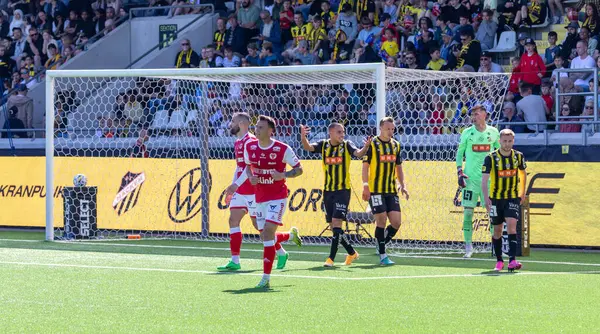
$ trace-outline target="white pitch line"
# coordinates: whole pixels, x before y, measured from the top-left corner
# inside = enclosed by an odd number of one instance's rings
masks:
[[[53,242],[72,245],[83,244],[83,245],[132,247],[145,248],[179,249],[198,250],[230,251],[230,248],[216,247],[207,247],[201,246],[197,247],[193,246],[180,246],[133,244],[106,242],[88,242],[82,241],[78,242],[62,241],[53,241]],[[429,255],[392,254],[387,254],[392,257],[406,258],[434,259],[456,261],[475,261],[496,262],[496,259],[471,258],[467,259],[460,257],[437,256]],[[524,263],[547,264],[582,266],[600,267],[600,263],[590,263],[568,262],[553,261],[527,260],[520,258],[520,262]],[[292,254],[319,255],[329,255],[329,253],[323,252],[299,251],[288,251]],[[42,240],[30,240],[8,239],[0,239],[0,241],[46,242]],[[263,249],[242,249],[242,251],[249,252],[262,253]],[[370,248],[359,247],[365,249],[372,249]]]
[[[354,277],[319,276],[303,275],[290,275],[272,274],[273,277],[281,277],[307,279],[340,280],[352,281],[371,280],[408,279],[448,278],[471,278],[475,277],[512,276],[517,276],[564,275],[594,274],[600,273],[600,271],[575,271],[573,272],[521,272],[514,274],[499,273],[481,274],[442,274],[395,276]],[[88,269],[100,269],[119,270],[134,271],[157,272],[184,273],[210,274],[219,275],[263,276],[259,273],[249,273],[221,272],[201,270],[176,269],[160,268],[127,267],[113,266],[98,266],[71,264],[49,263],[25,262],[20,262],[0,261],[0,264],[8,265],[31,266],[56,267]]]

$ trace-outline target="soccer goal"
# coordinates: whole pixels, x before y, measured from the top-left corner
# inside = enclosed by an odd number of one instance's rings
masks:
[[[460,131],[470,123],[470,108],[478,103],[487,106],[491,122],[498,120],[509,77],[501,74],[419,71],[385,68],[383,64],[339,65],[197,69],[75,70],[48,71],[46,85],[46,187],[62,193],[66,186],[70,205],[63,205],[63,198],[46,197],[46,235],[48,240],[98,240],[130,237],[215,240],[228,241],[228,208],[223,191],[231,182],[235,166],[233,155],[234,138],[228,129],[230,116],[237,111],[248,112],[254,121],[262,113],[277,120],[277,137],[292,147],[303,161],[304,176],[287,181],[290,192],[284,227],[298,226],[307,244],[326,244],[331,234],[325,223],[323,209],[323,174],[319,156],[302,151],[299,132],[300,124],[311,127],[311,141],[327,138],[327,125],[334,120],[346,125],[346,138],[361,146],[366,137],[377,134],[378,120],[391,115],[397,120],[397,139],[403,144],[404,170],[411,197],[409,201],[402,200],[403,225],[390,247],[395,251],[443,252],[462,249],[462,219],[454,159]],[[373,246],[374,221],[367,205],[362,200],[361,162],[357,160],[351,166],[353,192],[348,220],[343,227],[357,245]],[[490,238],[487,219],[479,209],[474,224],[474,239],[482,250],[487,249]],[[246,241],[258,241],[257,233],[246,217],[241,226]],[[73,188],[73,177],[78,174],[86,175],[86,187]]]

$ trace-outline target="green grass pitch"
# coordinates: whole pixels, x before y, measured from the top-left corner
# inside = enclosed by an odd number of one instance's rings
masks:
[[[273,272],[269,291],[253,289],[262,274],[262,247],[244,243],[242,251],[242,271],[234,274],[217,273],[215,269],[229,258],[228,244],[190,241],[156,241],[146,240],[64,243],[42,241],[44,234],[31,232],[0,232],[0,333],[229,333],[300,332],[304,333],[491,332],[539,333],[560,332],[589,333],[599,331],[600,324],[600,253],[532,250],[532,256],[522,259],[525,268],[519,273],[493,274],[494,260],[483,253],[468,261],[457,256],[395,257],[396,266],[380,267],[373,249],[360,248],[361,258],[350,267],[322,268],[329,248],[285,246],[291,254],[286,270]],[[336,262],[343,263],[344,253],[341,247]]]

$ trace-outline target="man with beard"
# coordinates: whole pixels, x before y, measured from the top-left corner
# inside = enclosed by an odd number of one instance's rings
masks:
[[[248,43],[253,36],[259,35],[258,26],[260,15],[260,9],[256,6],[252,5],[251,0],[243,0],[235,3],[238,7],[237,16],[237,20],[240,26],[244,32],[245,39],[245,43]]]
[[[244,160],[244,152],[246,145],[257,144],[257,139],[249,130],[251,119],[249,113],[242,113],[233,114],[230,126],[230,133],[236,137],[234,148],[236,167],[232,184],[225,190],[230,211],[229,223],[230,229],[230,243],[231,259],[229,263],[223,266],[216,268],[221,271],[235,271],[241,269],[240,262],[240,253],[243,235],[239,224],[247,212],[250,216],[253,226],[260,231],[256,221],[256,212],[255,187],[251,185],[245,172],[246,164]],[[278,256],[277,269],[283,269],[288,259],[288,255],[281,245],[281,242],[289,240],[291,233],[276,233],[275,248]]]

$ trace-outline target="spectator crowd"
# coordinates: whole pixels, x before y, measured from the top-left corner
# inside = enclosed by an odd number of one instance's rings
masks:
[[[497,1],[465,0],[441,0],[434,2],[423,0],[324,0],[263,0],[237,0],[233,9],[216,0],[212,3],[220,17],[210,45],[191,45],[190,40],[184,40],[172,64],[178,68],[201,67],[207,68],[222,67],[271,66],[384,62],[389,68],[490,73],[513,72],[506,78],[506,87],[495,87],[497,92],[506,90],[506,95],[496,99],[491,92],[482,97],[481,90],[463,85],[426,87],[418,96],[403,95],[395,112],[399,123],[418,133],[443,133],[457,131],[433,126],[425,127],[414,124],[443,124],[466,125],[475,100],[489,105],[491,113],[504,122],[539,122],[587,119],[593,117],[593,96],[565,95],[554,101],[556,88],[562,93],[587,92],[594,88],[593,69],[599,67],[599,31],[597,0],[581,0],[566,9],[560,0],[503,0]],[[226,128],[227,116],[234,110],[256,110],[261,113],[277,111],[276,117],[290,123],[306,120],[326,120],[343,116],[351,123],[370,124],[374,121],[374,90],[369,86],[299,87],[293,88],[280,85],[212,84],[202,93],[200,86],[184,89],[176,82],[149,79],[119,96],[115,113],[99,123],[126,124],[142,128],[152,128],[158,112],[168,111],[168,118],[176,111],[196,109],[200,96],[211,98],[209,119],[215,134],[222,134]],[[518,38],[516,55],[505,68],[494,61],[494,47],[499,35],[507,31],[514,31]],[[56,48],[49,47],[42,36],[41,48],[45,55],[22,60],[15,68],[27,68],[41,64],[52,66],[64,57],[64,41],[56,40]],[[548,33],[548,46],[542,54],[538,53],[538,43],[525,32],[547,22],[565,24],[566,37],[560,42],[556,32]],[[548,126],[531,124],[526,126],[508,126],[519,132],[541,131]],[[565,125],[550,129],[564,132],[590,131],[589,127]],[[560,69],[590,69],[586,72],[565,73]],[[41,22],[55,20],[45,10]],[[91,20],[99,28],[101,15],[95,15]],[[75,13],[74,19],[89,22],[89,18],[85,20]],[[52,5],[51,15],[61,5]],[[185,112],[185,121],[192,121]],[[19,75],[30,77],[32,72]]]

